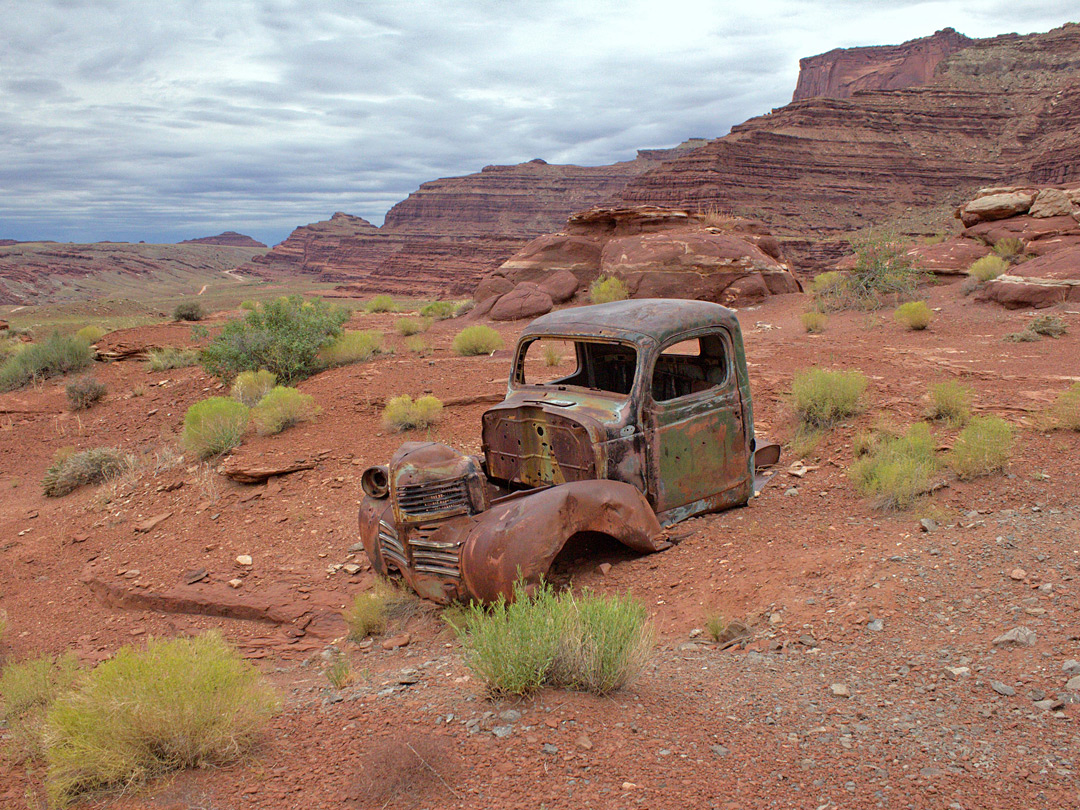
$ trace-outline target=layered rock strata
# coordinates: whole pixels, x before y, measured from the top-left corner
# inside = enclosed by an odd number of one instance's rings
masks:
[[[232,231],[226,231],[218,235],[186,240],[181,241],[179,244],[204,244],[251,248],[266,248],[268,246],[248,236]]]

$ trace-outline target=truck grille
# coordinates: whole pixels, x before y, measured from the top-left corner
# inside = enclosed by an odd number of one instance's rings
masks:
[[[411,528],[408,533],[408,543],[412,556],[414,570],[446,577],[460,578],[459,557],[461,544],[457,542],[440,542],[432,540],[431,537],[441,524],[432,524]]]
[[[400,541],[393,525],[381,519],[379,523],[378,542],[383,558],[387,563],[396,567],[401,571],[408,567],[405,550]]]
[[[438,515],[443,516],[468,512],[469,508],[468,490],[465,478],[456,478],[427,482],[422,484],[402,485],[397,492],[397,501],[401,512],[411,517],[417,517]]]

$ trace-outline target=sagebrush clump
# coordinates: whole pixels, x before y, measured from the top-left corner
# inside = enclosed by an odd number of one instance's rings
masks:
[[[55,332],[42,343],[32,343],[10,355],[0,368],[0,391],[10,391],[32,383],[86,368],[93,361],[93,351],[87,342],[75,336],[62,336]]]
[[[186,302],[182,302],[175,307],[174,312],[174,320],[181,321],[201,321],[205,316],[204,310],[199,302],[190,301]]]
[[[240,656],[215,632],[198,637],[150,640],[144,648],[122,647],[113,658],[98,665],[73,691],[56,699],[46,717],[47,763],[46,787],[52,804],[62,806],[83,795],[105,789],[127,787],[178,769],[227,763],[238,758],[260,741],[271,717],[280,710],[280,700],[255,667]]]
[[[405,339],[405,345],[407,350],[416,354],[422,357],[428,356],[433,353],[433,348],[430,341],[425,337],[421,335],[415,335]]]
[[[1054,426],[1059,429],[1076,431],[1080,431],[1080,382],[1073,384],[1059,395],[1051,411]]]
[[[602,276],[592,281],[589,290],[591,304],[599,304],[622,300],[629,298],[629,291],[624,282],[614,276]]]
[[[934,314],[925,301],[910,301],[899,306],[894,312],[894,318],[899,323],[914,331],[925,330],[929,325]]]
[[[1063,319],[1057,316],[1051,315],[1041,315],[1035,317],[1028,325],[1027,329],[1032,332],[1041,336],[1056,338],[1067,334],[1067,326]]]
[[[78,452],[63,450],[58,452],[43,478],[43,492],[48,497],[60,497],[70,493],[80,486],[98,484],[121,475],[131,467],[131,458],[118,449],[110,447],[101,447]]]
[[[343,615],[348,631],[348,639],[357,642],[362,641],[367,636],[382,633],[386,628],[389,616],[389,605],[398,595],[397,589],[384,579],[378,579],[373,587],[356,595],[350,606]]]
[[[827,324],[827,317],[824,313],[813,310],[807,310],[801,314],[800,320],[806,332],[812,334],[818,334],[824,332]]]
[[[411,318],[399,318],[395,323],[395,329],[402,336],[406,337],[418,334],[425,331],[430,327],[432,321],[428,318],[423,318],[419,320]]]
[[[438,422],[441,417],[442,401],[431,395],[427,395],[420,397],[414,401],[409,395],[402,395],[393,398],[387,402],[383,412],[383,423],[387,428],[400,432],[420,428],[427,428]]]
[[[152,349],[147,352],[148,369],[153,372],[157,372],[193,366],[199,362],[199,353],[191,349],[171,347],[166,347],[161,349]]]
[[[1003,470],[1010,459],[1014,442],[1014,431],[1009,423],[997,416],[973,417],[958,436],[953,448],[947,456],[947,463],[960,479],[967,480],[979,477]]]
[[[1005,273],[1009,266],[1008,262],[999,256],[991,254],[980,258],[971,264],[968,269],[967,274],[970,278],[981,284],[992,280]]]
[[[321,364],[326,367],[332,367],[370,360],[374,356],[383,352],[383,334],[375,329],[364,331],[346,331],[323,348],[319,353],[318,358]]]
[[[491,327],[483,325],[468,326],[456,335],[452,342],[452,348],[455,353],[462,356],[474,356],[488,354],[503,348],[504,344],[502,338],[496,330]]]
[[[427,304],[422,307],[419,312],[421,316],[430,318],[440,321],[449,319],[454,317],[461,302],[449,301],[435,301]]]
[[[792,401],[795,411],[803,425],[815,429],[827,428],[861,411],[860,400],[868,384],[866,377],[859,371],[834,371],[818,368],[813,368],[796,373],[792,385]]]
[[[212,397],[188,407],[184,418],[183,443],[186,449],[202,460],[227,452],[240,444],[247,429],[251,410],[243,404],[227,397]]]
[[[992,248],[994,254],[1004,260],[1015,261],[1023,257],[1025,248],[1023,240],[1017,237],[1006,237],[997,241]]]
[[[79,329],[74,336],[88,344],[93,344],[100,340],[107,333],[105,329],[96,325],[89,325]]]
[[[321,412],[312,396],[290,387],[277,386],[264,395],[251,410],[251,416],[260,435],[273,435],[302,422],[313,420]]]
[[[83,376],[73,380],[66,385],[65,391],[68,402],[69,410],[74,411],[87,409],[103,398],[107,391],[106,385],[92,376]]]
[[[233,399],[250,408],[258,404],[261,399],[276,386],[276,375],[264,369],[241,372],[234,381],[230,392]]]
[[[398,305],[390,295],[377,295],[368,302],[363,309],[370,313],[390,313],[398,311]]]
[[[955,381],[947,381],[941,383],[931,384],[929,388],[930,406],[926,414],[927,418],[948,423],[954,426],[961,426],[970,419],[973,395],[972,390]]]
[[[71,689],[78,675],[78,659],[72,652],[57,658],[46,656],[6,665],[0,675],[0,700],[3,704],[0,718],[7,727],[13,751],[19,757],[34,759],[44,756],[43,724],[48,710],[57,697]]]
[[[864,453],[852,465],[850,473],[861,493],[872,500],[876,508],[898,510],[907,508],[929,490],[930,480],[937,468],[934,452],[934,440],[926,423],[916,423],[902,437],[876,433],[869,441]]]

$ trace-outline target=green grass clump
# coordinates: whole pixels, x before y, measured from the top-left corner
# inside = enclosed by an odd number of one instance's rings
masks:
[[[837,271],[827,271],[814,277],[810,286],[811,293],[815,296],[823,296],[829,294],[843,284],[844,275]]]
[[[629,298],[629,292],[627,287],[620,279],[610,276],[602,276],[592,281],[589,290],[591,304],[599,304],[622,300]]]
[[[520,584],[515,586],[513,602],[500,599],[488,608],[475,604],[468,608],[461,637],[468,667],[484,682],[491,693],[498,696],[527,695],[549,685],[592,692],[603,695],[619,689],[635,678],[648,659],[653,643],[653,633],[643,606],[630,596],[598,596],[588,592],[579,597],[557,594],[545,583],[530,596]]]
[[[387,428],[400,432],[412,429],[430,427],[441,419],[442,402],[431,394],[420,397],[414,401],[409,395],[403,395],[392,398],[386,405],[383,412],[383,423]]]
[[[368,636],[382,633],[386,628],[389,616],[390,603],[396,596],[396,589],[385,580],[379,579],[370,590],[357,594],[352,603],[343,615],[348,631],[348,638],[356,643]]]
[[[706,616],[705,627],[705,633],[712,641],[717,642],[724,637],[728,624],[724,617],[720,614],[714,613]]]
[[[199,363],[199,356],[195,350],[172,347],[166,347],[161,349],[152,349],[147,352],[148,369],[152,372],[157,372],[193,366]]]
[[[832,371],[819,368],[814,368],[796,373],[792,385],[792,398],[795,411],[804,426],[816,429],[826,428],[861,411],[860,400],[867,386],[867,378],[859,372]]]
[[[954,426],[960,426],[966,423],[971,415],[971,408],[973,395],[970,389],[953,380],[940,383],[932,384],[929,388],[930,406],[926,414],[928,419],[945,422]]]
[[[344,365],[359,362],[365,362],[383,351],[382,346],[383,334],[375,329],[364,331],[346,331],[320,351],[319,360],[324,366],[329,367]]]
[[[9,356],[0,368],[0,391],[15,390],[28,384],[86,368],[93,360],[93,351],[86,342],[74,336],[64,336],[54,333],[42,343],[31,343]]]
[[[1015,260],[1024,255],[1025,246],[1023,240],[1017,237],[1006,237],[997,241],[992,248],[994,254],[1004,260]]]
[[[275,374],[279,382],[289,385],[318,371],[324,366],[319,358],[319,352],[341,334],[343,325],[350,315],[348,311],[318,299],[310,300],[295,295],[275,299],[247,312],[243,318],[230,320],[219,335],[201,351],[201,363],[208,373],[230,383],[240,372],[266,369]]]
[[[264,369],[254,371],[247,371],[239,373],[234,381],[230,392],[233,399],[248,407],[254,407],[276,384],[276,375]]]
[[[548,341],[543,345],[542,355],[544,363],[547,367],[557,367],[562,361],[563,357],[559,347],[555,342]]]
[[[1072,385],[1059,395],[1051,411],[1054,426],[1059,429],[1076,431],[1080,431],[1080,381]]]
[[[988,416],[972,418],[968,425],[962,430],[947,457],[947,463],[960,479],[968,480],[1003,470],[1009,461],[1014,443],[1014,432],[1011,425],[1000,417]]]
[[[260,435],[273,435],[301,422],[313,420],[320,412],[320,408],[316,405],[312,396],[290,387],[277,386],[270,390],[251,410],[251,416]]]
[[[373,313],[390,313],[398,311],[398,305],[390,295],[378,295],[367,302],[364,308],[366,312]]]
[[[175,308],[173,314],[174,320],[181,321],[201,321],[205,316],[202,306],[199,302],[191,301],[179,303]]]
[[[417,335],[406,338],[405,345],[408,350],[422,357],[429,356],[434,351],[429,340],[421,335]]]
[[[184,447],[202,460],[228,451],[239,445],[247,428],[250,414],[248,406],[227,397],[212,397],[188,407],[184,418],[183,441]]]
[[[43,492],[48,497],[60,497],[68,494],[80,486],[98,484],[121,475],[131,467],[131,459],[115,447],[94,448],[79,452],[59,451],[43,477]]]
[[[150,778],[184,768],[227,763],[238,758],[260,740],[271,717],[280,710],[280,700],[252,664],[243,660],[216,632],[196,638],[151,639],[144,649],[121,648],[111,660],[99,664],[75,690],[55,700],[46,718],[47,763],[46,789],[53,805],[62,806],[89,793],[141,783]]]
[[[906,509],[929,490],[930,480],[937,468],[934,452],[934,440],[926,423],[912,425],[903,436],[876,435],[869,441],[867,451],[851,467],[850,474],[862,494],[871,499],[877,508],[893,510]]]
[[[474,325],[465,328],[455,336],[452,342],[452,348],[455,353],[461,356],[473,356],[489,354],[504,347],[502,338],[496,330],[486,325]]]
[[[71,688],[78,674],[78,664],[76,656],[71,652],[59,658],[47,656],[6,665],[0,675],[0,700],[3,704],[0,718],[8,728],[17,753],[28,758],[39,758],[45,753],[42,731],[46,713],[56,698]]]
[[[801,314],[800,320],[804,328],[807,333],[816,334],[824,332],[827,324],[827,317],[824,313],[813,310],[807,310]]]
[[[1005,273],[1009,266],[1008,262],[996,255],[987,255],[977,260],[970,265],[967,271],[967,275],[979,283],[985,283]]]
[[[103,337],[107,333],[105,329],[96,325],[88,325],[80,329],[75,333],[75,337],[83,341],[88,344],[94,344]]]
[[[894,312],[894,319],[899,323],[914,331],[926,330],[932,319],[933,313],[925,301],[910,301],[899,306]]]
[[[243,300],[239,305],[239,309],[247,311],[253,311],[257,310],[258,306],[257,302],[251,299]]]
[[[324,669],[324,673],[327,679],[333,688],[337,690],[341,690],[347,686],[353,681],[354,677],[349,660],[343,655],[338,655],[333,658]]]
[[[1055,338],[1065,335],[1067,332],[1067,327],[1063,319],[1057,316],[1051,315],[1042,315],[1034,318],[1029,324],[1027,329],[1037,335]]]
[[[457,309],[460,305],[460,302],[450,301],[434,301],[423,306],[418,313],[422,316],[440,321],[449,319],[454,317]]]
[[[69,410],[74,411],[88,409],[95,403],[103,398],[107,390],[105,384],[88,375],[74,379],[67,384],[65,390],[68,401]]]
[[[431,326],[431,322],[430,318],[422,318],[420,321],[412,318],[399,318],[395,323],[395,329],[401,335],[406,337],[418,334],[426,331]]]

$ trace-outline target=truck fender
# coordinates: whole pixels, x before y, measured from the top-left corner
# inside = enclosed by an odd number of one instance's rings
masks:
[[[634,550],[643,553],[658,552],[670,546],[650,505],[638,489],[628,483],[606,480],[586,480],[564,484],[493,504],[489,510],[474,517],[472,526],[462,546],[461,571],[464,594],[482,602],[496,601],[500,595],[510,600],[515,581],[522,580],[529,591],[536,587],[568,540],[577,533],[588,531],[606,534]]]

